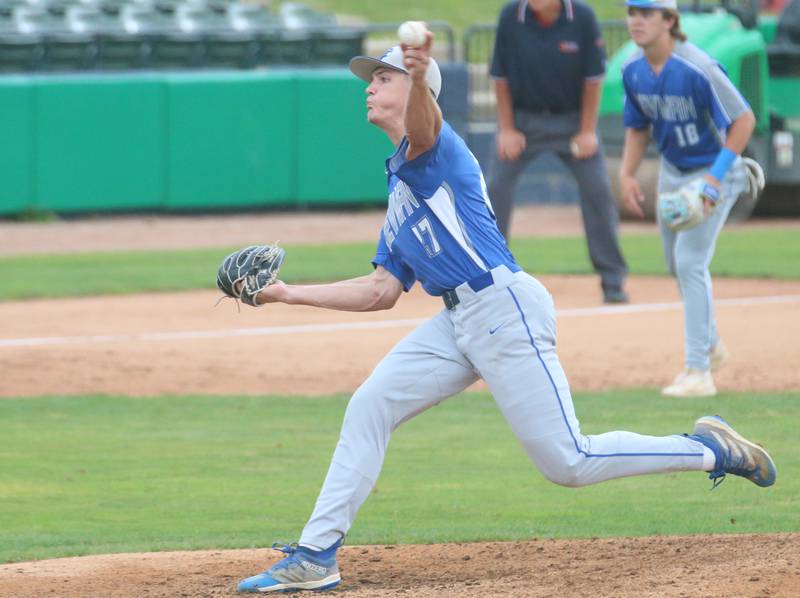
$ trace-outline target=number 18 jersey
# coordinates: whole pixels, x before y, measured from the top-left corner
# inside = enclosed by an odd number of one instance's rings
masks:
[[[724,142],[728,128],[734,120],[750,109],[749,105],[730,80],[719,63],[691,43],[676,41],[673,52],[657,76],[640,48],[623,66],[623,82],[625,93],[623,119],[626,127],[640,129],[652,126],[652,135],[663,158],[683,171],[705,168],[713,163]]]

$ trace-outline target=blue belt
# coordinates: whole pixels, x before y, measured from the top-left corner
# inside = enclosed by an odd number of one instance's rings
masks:
[[[478,292],[493,284],[493,278],[491,270],[484,273],[466,282],[474,292]],[[452,310],[461,302],[455,289],[445,291],[442,295],[443,301],[447,309]]]

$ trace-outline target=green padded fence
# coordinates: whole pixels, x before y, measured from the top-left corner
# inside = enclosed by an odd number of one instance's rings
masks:
[[[171,209],[188,208],[253,206],[294,203],[296,186],[294,173],[297,153],[296,132],[296,75],[286,74],[253,76],[247,73],[221,73],[199,77],[195,74],[172,75],[167,78],[168,164],[166,207]]]
[[[344,69],[229,72],[158,73],[144,74],[0,77],[0,212],[9,216],[29,210],[80,211],[215,209],[272,206],[306,206],[342,203],[378,203],[385,200],[387,190],[382,161],[393,149],[384,135],[366,122],[364,85]]]
[[[36,208],[57,211],[156,208],[163,205],[165,196],[165,90],[162,79],[156,76],[144,77],[117,76],[65,77],[34,79]]]
[[[366,120],[366,83],[355,78],[348,70],[331,71],[317,73],[301,73],[297,80],[298,117],[297,128],[298,149],[297,172],[297,199],[300,204],[309,205],[380,200],[386,197],[385,159],[394,149],[385,134]]]
[[[4,77],[0,93],[0,134],[3,138],[0,142],[0,212],[5,213],[18,213],[23,211],[34,202],[34,164],[33,137],[34,127],[33,104],[33,90],[28,77]]]

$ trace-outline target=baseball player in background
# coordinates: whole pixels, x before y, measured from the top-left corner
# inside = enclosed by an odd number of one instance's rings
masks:
[[[715,321],[709,265],[712,259],[717,238],[736,199],[747,187],[747,170],[739,156],[747,145],[755,125],[755,118],[748,104],[716,61],[688,41],[680,28],[680,20],[675,0],[627,0],[628,12],[627,23],[631,37],[640,49],[623,66],[625,142],[620,176],[623,199],[631,212],[643,218],[640,204],[645,199],[635,176],[652,135],[661,154],[658,195],[677,190],[701,177],[700,193],[707,216],[700,224],[688,230],[672,231],[659,212],[659,225],[668,269],[677,279],[684,306],[685,334],[685,369],[661,394],[682,398],[711,396],[717,393],[711,373],[728,359],[728,352],[719,335]]]
[[[391,308],[418,280],[428,294],[443,297],[444,309],[410,333],[389,352],[351,398],[345,414],[339,441],[317,502],[297,544],[275,544],[286,556],[266,571],[240,582],[238,591],[256,592],[333,589],[341,580],[335,554],[377,480],[392,432],[402,423],[467,388],[479,378],[485,379],[497,404],[531,460],[548,479],[565,486],[581,486],[623,476],[685,470],[706,470],[717,483],[728,473],[742,476],[763,487],[774,483],[777,470],[766,451],[741,437],[719,417],[698,418],[692,434],[656,437],[618,431],[591,436],[581,434],[567,381],[556,353],[555,314],[552,297],[540,282],[520,269],[498,230],[478,162],[443,118],[436,100],[441,89],[441,73],[430,53],[433,35],[426,30],[422,47],[395,46],[379,58],[360,56],[349,62],[351,71],[366,82],[367,120],[384,131],[397,148],[386,161],[389,200],[386,218],[378,242],[371,275],[329,284],[288,285],[278,281],[257,293],[255,304],[279,302],[350,311],[382,310]]]

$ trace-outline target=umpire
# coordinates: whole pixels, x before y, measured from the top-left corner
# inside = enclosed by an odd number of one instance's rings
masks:
[[[602,81],[605,71],[605,52],[596,17],[589,6],[569,0],[515,0],[505,5],[500,14],[490,72],[495,81],[498,120],[497,155],[490,177],[489,193],[500,230],[508,240],[514,188],[524,168],[541,152],[552,151],[567,165],[578,184],[583,222],[591,261],[601,278],[604,301],[608,303],[624,303],[629,300],[623,288],[627,269],[617,238],[619,212],[611,191],[605,159],[597,138],[596,129]]]

